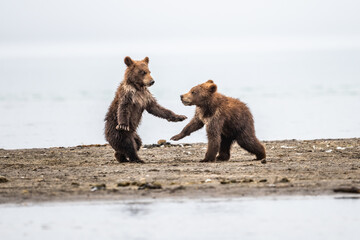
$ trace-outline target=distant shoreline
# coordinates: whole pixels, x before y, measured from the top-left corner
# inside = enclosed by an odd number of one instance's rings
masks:
[[[107,145],[96,144],[73,147],[64,147],[8,150],[0,149],[0,203],[12,203],[58,201],[124,200],[133,200],[151,198],[205,198],[307,195],[355,194],[360,193],[360,138],[348,139],[290,140],[276,141],[263,141],[266,148],[268,157],[266,161],[254,161],[254,156],[249,154],[236,145],[232,148],[230,161],[226,162],[206,163],[199,162],[204,156],[207,144],[203,143],[168,145],[163,146],[147,145],[140,150],[140,156],[147,164],[121,164],[115,161],[112,149]]]

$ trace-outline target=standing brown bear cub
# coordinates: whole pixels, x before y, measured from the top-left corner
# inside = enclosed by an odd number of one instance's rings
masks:
[[[226,161],[230,159],[230,150],[234,140],[243,148],[249,152],[255,154],[258,160],[266,158],[265,148],[263,146],[255,136],[254,123],[252,115],[248,107],[243,103],[237,99],[225,96],[217,92],[217,87],[212,80],[210,80],[194,87],[187,93],[181,96],[181,100],[185,106],[196,105],[196,112],[193,118],[178,135],[173,136],[171,139],[176,141],[181,139],[206,125],[206,129],[208,138],[208,147],[205,157],[201,162],[212,162],[216,160],[222,161]],[[217,152],[219,154],[216,158]]]
[[[120,84],[116,92],[115,97],[109,108],[105,118],[105,135],[106,139],[115,151],[115,157],[120,162],[132,162],[143,163],[137,153],[141,146],[142,142],[136,131],[141,119],[143,111],[145,110],[154,115],[174,122],[186,120],[186,116],[181,115],[177,115],[171,111],[160,106],[150,92],[149,93],[148,87],[154,84],[154,81],[150,74],[148,66],[149,61],[148,57],[141,61],[133,61],[130,57],[126,57],[124,61],[127,66],[124,79]]]

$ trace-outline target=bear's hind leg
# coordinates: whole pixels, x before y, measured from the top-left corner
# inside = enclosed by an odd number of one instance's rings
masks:
[[[223,135],[221,135],[221,141],[219,154],[216,159],[216,160],[221,161],[228,161],[230,158],[230,152],[231,146],[234,141],[234,139],[229,137],[227,137]]]
[[[121,163],[128,162],[130,161],[126,158],[126,155],[119,151],[116,151],[115,153],[115,157],[117,161]]]
[[[130,161],[130,162],[137,163],[145,163],[139,157],[137,153],[137,147],[138,147],[136,142],[134,138],[132,137],[128,137],[124,142],[123,148]]]
[[[258,160],[265,159],[266,157],[265,149],[264,147],[256,137],[254,134],[243,134],[236,139],[239,145],[247,151],[256,155],[256,159]]]
[[[142,141],[138,134],[136,133],[134,135],[134,139],[136,144],[136,148],[138,152],[139,151],[142,145]]]

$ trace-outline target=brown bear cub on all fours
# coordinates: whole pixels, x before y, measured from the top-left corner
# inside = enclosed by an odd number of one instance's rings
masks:
[[[230,152],[231,146],[235,141],[243,148],[249,152],[256,155],[256,159],[260,160],[266,158],[265,148],[260,142],[255,135],[254,122],[253,117],[248,107],[244,103],[237,99],[225,96],[217,92],[217,85],[211,80],[194,87],[187,93],[181,96],[181,100],[186,106],[195,105],[196,109],[195,115],[179,134],[172,137],[171,139],[176,141],[181,139],[206,125],[206,129],[208,138],[208,145],[205,157],[202,162],[226,161],[230,159]]]
[[[105,137],[106,139],[115,151],[115,158],[120,162],[132,162],[143,163],[136,152],[141,148],[142,142],[136,131],[142,117],[142,114],[144,110],[155,116],[166,119],[169,121],[176,122],[185,120],[187,116],[179,115],[159,105],[153,95],[149,92],[148,87],[154,84],[154,81],[150,74],[149,67],[148,68],[149,61],[148,57],[140,61],[133,61],[130,57],[126,57],[124,61],[127,66],[124,78],[117,89],[115,96],[109,108],[105,118]]]

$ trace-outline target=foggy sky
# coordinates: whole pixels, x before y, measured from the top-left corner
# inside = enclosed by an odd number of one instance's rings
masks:
[[[234,1],[225,0],[221,1],[187,0],[183,1],[147,0],[132,1],[100,0],[66,0],[62,1],[46,0],[18,0],[10,1],[0,0],[0,58],[19,57],[103,56],[129,54],[136,55],[170,53],[174,54],[197,53],[214,53],[278,51],[327,50],[360,50],[360,2],[355,0],[336,1],[332,0],[308,0],[298,1],[276,0]]]
[[[6,1],[2,0],[0,4],[0,43],[6,43],[80,41],[109,41],[130,40],[183,39],[201,37],[201,38],[255,36],[304,36],[355,36],[360,35],[360,2],[355,0],[344,0],[340,1],[320,0],[287,1],[273,0],[235,1],[196,1],[192,0],[178,1],[125,1],[69,0],[59,1],[37,0],[28,1],[22,0]]]

